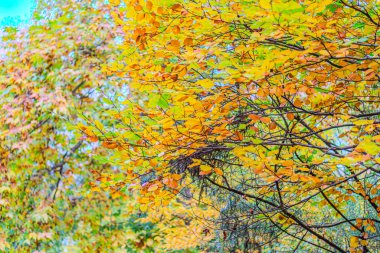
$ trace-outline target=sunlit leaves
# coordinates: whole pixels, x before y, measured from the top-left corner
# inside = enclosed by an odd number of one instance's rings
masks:
[[[208,1],[126,1],[120,5],[114,3],[113,17],[123,30],[123,44],[120,48],[124,53],[117,63],[109,64],[107,71],[127,80],[130,87],[129,102],[124,104],[116,120],[112,113],[104,112],[112,119],[125,123],[110,130],[114,135],[99,133],[91,122],[86,134],[89,139],[97,137],[104,147],[114,151],[113,163],[127,165],[130,178],[140,179],[140,183],[132,187],[143,194],[142,210],[148,212],[150,207],[169,204],[171,200],[181,197],[190,184],[190,194],[207,192],[202,199],[211,200],[213,207],[220,210],[222,219],[232,221],[231,215],[225,217],[223,212],[232,212],[236,218],[251,213],[252,225],[236,220],[236,227],[228,227],[227,222],[214,223],[228,228],[238,238],[247,235],[240,232],[244,226],[259,226],[262,246],[272,249],[280,245],[290,251],[301,246],[304,252],[316,250],[311,245],[322,245],[332,251],[344,252],[350,249],[376,247],[369,240],[348,230],[351,220],[363,215],[375,220],[379,210],[377,201],[378,175],[379,143],[374,136],[378,135],[378,69],[377,3],[366,1],[360,4],[348,1],[262,1],[252,2]],[[298,243],[301,232],[312,244]],[[342,234],[347,235],[336,242],[330,239]],[[226,230],[221,240],[228,245]],[[278,239],[280,243],[271,245]]]

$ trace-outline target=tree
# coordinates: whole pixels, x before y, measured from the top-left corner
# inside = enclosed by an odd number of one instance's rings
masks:
[[[8,27],[2,36],[2,46],[6,49],[1,59],[0,116],[4,123],[0,126],[0,148],[1,168],[0,207],[1,227],[0,252],[142,252],[194,250],[200,243],[195,232],[202,229],[199,220],[188,216],[193,212],[202,215],[205,209],[194,205],[194,201],[172,203],[169,209],[159,213],[143,214],[137,205],[137,193],[127,191],[123,181],[125,172],[120,164],[110,164],[106,157],[112,155],[107,150],[100,148],[95,137],[85,140],[83,134],[75,129],[75,125],[83,123],[90,114],[96,125],[100,126],[100,120],[108,127],[108,118],[96,114],[96,109],[106,105],[111,107],[112,103],[107,97],[126,90],[125,82],[121,78],[108,76],[102,71],[103,65],[116,60],[120,51],[117,47],[120,32],[111,19],[107,17],[109,7],[101,2],[73,1],[39,1],[31,25],[22,29]]]
[[[85,107],[88,112],[102,103],[95,94],[105,90],[110,93],[122,86],[115,79],[107,78],[101,70],[102,64],[111,60],[115,55],[114,45],[117,34],[110,19],[104,21],[107,5],[101,4],[92,4],[86,1],[39,1],[31,25],[20,30],[8,26],[2,37],[2,47],[6,49],[1,59],[0,117],[3,121],[0,130],[0,173],[1,177],[0,198],[1,235],[0,244],[0,252],[60,252],[67,250],[71,252],[92,250],[100,252],[119,248],[128,241],[133,249],[138,250],[140,246],[150,250],[156,242],[154,224],[136,223],[133,214],[129,217],[125,214],[133,211],[133,201],[125,196],[123,200],[114,198],[105,190],[90,194],[91,184],[96,179],[106,177],[112,168],[108,163],[97,159],[96,154],[107,154],[95,145],[90,145],[76,133],[74,126],[83,120],[76,115]],[[112,89],[106,89],[109,84],[115,85]],[[151,232],[144,231],[149,227]],[[134,246],[135,241],[140,245]],[[145,245],[150,240],[150,245]]]
[[[228,1],[220,0],[198,1],[177,0],[169,1],[114,1],[111,16],[124,32],[121,57],[109,65],[106,72],[128,80],[130,90],[123,102],[112,100],[113,108],[103,114],[114,120],[112,127],[91,123],[78,127],[90,138],[98,138],[106,148],[113,150],[114,164],[123,164],[128,173],[124,181],[130,188],[139,189],[143,196],[140,200],[141,210],[145,211],[152,206],[167,206],[172,199],[194,197],[205,200],[211,207],[219,211],[219,217],[208,230],[214,229],[220,238],[215,246],[218,250],[228,252],[269,251],[336,252],[375,252],[379,250],[379,155],[379,44],[379,4],[375,1],[296,1],[292,0]]]

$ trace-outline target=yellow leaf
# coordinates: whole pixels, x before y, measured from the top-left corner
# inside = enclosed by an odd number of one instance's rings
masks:
[[[360,244],[363,246],[367,246],[368,245],[368,241],[366,240],[360,240]]]
[[[120,0],[110,0],[110,4],[113,6],[118,6],[120,4]]]
[[[146,212],[148,208],[148,206],[146,205],[140,205],[140,209],[142,212]]]
[[[181,179],[181,175],[177,174],[173,174],[171,175],[173,179],[177,181]]]
[[[203,175],[207,175],[211,173],[212,171],[212,167],[211,167],[207,165],[201,165],[200,168],[200,173],[198,174]]]
[[[252,143],[258,145],[256,144],[261,144],[263,141],[260,139],[255,138],[251,138],[251,141]]]
[[[193,163],[188,166],[190,168],[197,166],[201,164],[201,160],[199,159],[192,159]]]
[[[357,237],[353,236],[351,237],[350,238],[350,246],[354,248],[358,247],[359,245],[359,241]]]
[[[271,9],[271,5],[270,0],[260,0],[259,3],[260,6],[266,9]]]
[[[137,201],[142,204],[145,204],[149,203],[149,198],[145,197],[141,198]]]
[[[118,191],[114,191],[116,192],[111,193],[111,197],[114,199],[120,197],[121,195],[122,194]]]
[[[150,247],[154,244],[154,241],[150,238],[146,241],[146,245]]]
[[[214,85],[213,81],[212,81],[209,79],[203,79],[198,81],[195,83],[205,88],[212,88]]]
[[[380,153],[380,146],[373,142],[369,141],[363,141],[354,149],[359,152],[364,152],[371,155],[376,155]]]
[[[159,188],[157,184],[154,184],[152,185],[148,188],[149,193],[150,192],[157,190]]]
[[[352,123],[356,124],[355,125],[359,126],[364,125],[373,124],[374,120],[358,120]]]

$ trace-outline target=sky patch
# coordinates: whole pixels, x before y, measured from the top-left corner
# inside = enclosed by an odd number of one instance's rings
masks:
[[[33,5],[33,0],[0,0],[0,26],[9,26],[7,25],[17,26],[21,24],[27,24],[30,19],[32,15]]]

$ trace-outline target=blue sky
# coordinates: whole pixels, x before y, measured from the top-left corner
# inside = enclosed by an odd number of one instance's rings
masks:
[[[21,23],[26,23],[27,21],[30,17],[33,5],[33,0],[0,0],[0,26],[7,25],[17,25]]]

